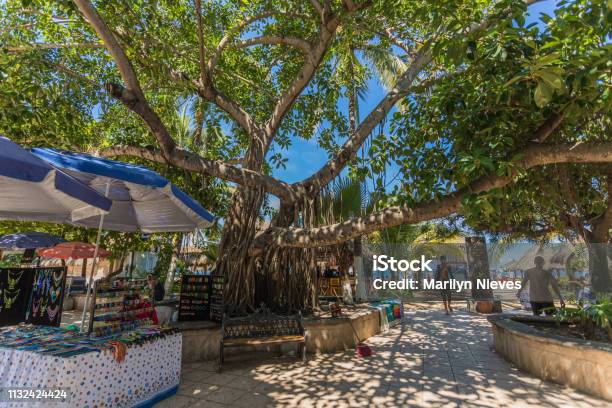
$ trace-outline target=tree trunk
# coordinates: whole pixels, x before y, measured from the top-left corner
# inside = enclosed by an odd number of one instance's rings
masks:
[[[592,223],[592,232],[586,231],[583,235],[588,247],[589,263],[589,269],[592,286],[595,292],[600,293],[612,292],[612,273],[610,266],[611,261],[609,258],[610,252],[610,225],[612,221],[612,195],[609,199],[608,207],[602,216],[596,221]],[[612,176],[609,176],[608,183],[608,194],[612,193]]]
[[[234,194],[229,212],[226,218],[216,266],[216,273],[225,276],[225,291],[224,300],[227,310],[231,314],[242,314],[254,309],[254,284],[256,259],[249,256],[249,251],[254,241],[259,213],[264,197],[264,189],[256,189],[239,186]]]
[[[298,311],[311,311],[318,307],[318,301],[316,267],[316,248],[292,248],[273,246],[269,246],[264,252],[260,262],[256,265],[259,279],[263,281],[264,285],[257,285],[264,292],[256,296],[259,302],[263,302],[269,307],[280,312],[291,313]],[[316,198],[305,198],[301,203],[294,205],[291,209],[283,208],[283,212],[286,216],[276,220],[278,225],[288,226],[292,223],[307,227],[315,226],[320,210],[316,204]]]
[[[165,293],[168,298],[172,293],[178,256],[180,252],[182,241],[182,234],[178,234],[173,237],[172,244],[172,255],[170,263],[168,269],[164,285]]]
[[[315,248],[303,248],[279,247],[271,241],[255,257],[249,253],[255,240],[259,210],[263,202],[264,194],[263,189],[255,190],[251,188],[239,187],[234,195],[232,205],[225,224],[216,267],[217,273],[223,274],[226,278],[225,302],[227,311],[231,314],[242,314],[252,311],[263,303],[269,308],[278,312],[291,313],[298,311],[310,311],[318,307],[318,296],[316,288]],[[280,226],[295,224],[311,227],[315,225],[317,211],[314,198],[305,198],[303,202],[282,210],[282,217],[278,217],[273,221]]]
[[[589,259],[589,270],[591,278],[591,283],[595,292],[599,293],[612,292],[612,280],[610,275],[610,271],[607,251],[606,248],[606,244],[594,243],[588,243]]]
[[[468,266],[470,274],[470,279],[472,283],[472,298],[483,300],[493,300],[493,293],[491,289],[479,289],[477,284],[478,280],[490,280],[490,272],[485,238],[477,236],[475,237],[466,237],[466,253],[468,262]]]

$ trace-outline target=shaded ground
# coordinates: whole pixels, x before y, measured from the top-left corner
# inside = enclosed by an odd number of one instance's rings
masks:
[[[430,304],[413,304],[402,325],[367,341],[376,352],[373,356],[363,359],[355,357],[352,351],[310,357],[306,365],[289,358],[269,358],[262,360],[261,356],[237,356],[227,362],[222,374],[216,374],[214,363],[184,363],[179,394],[160,403],[156,407],[243,407],[254,408],[268,406],[313,407],[363,406],[368,407],[424,406],[517,407],[523,406],[544,407],[602,407],[610,404],[567,388],[540,380],[524,373],[508,364],[491,350],[492,336],[490,326],[484,317],[460,311],[450,318]]]

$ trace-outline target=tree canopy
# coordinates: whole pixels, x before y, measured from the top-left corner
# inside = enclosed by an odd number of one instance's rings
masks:
[[[525,24],[528,7],[538,0],[454,0],[434,2],[401,0],[221,1],[62,1],[10,0],[1,5],[0,104],[0,132],[29,145],[45,143],[112,156],[133,157],[177,170],[195,186],[203,179],[201,194],[228,208],[217,267],[247,302],[252,302],[254,271],[263,267],[251,259],[284,248],[308,248],[339,243],[374,231],[459,214],[473,227],[499,232],[516,225],[528,235],[539,232],[542,222],[562,233],[560,208],[541,185],[555,189],[555,183],[569,184],[579,199],[587,230],[595,217],[603,221],[598,239],[608,242],[612,221],[609,185],[612,150],[610,135],[611,10],[608,2],[581,0],[559,2],[553,16],[543,15],[539,24]],[[377,202],[374,210],[326,225],[310,213],[314,200],[334,179],[346,174],[361,182],[367,179],[375,186]],[[288,152],[297,139],[314,140],[330,157],[326,164],[292,185],[272,176],[272,168],[286,164]],[[272,195],[281,203],[268,228],[260,229],[257,221]],[[383,85],[384,96],[372,104],[372,81]],[[226,183],[234,183],[232,201],[225,200]],[[374,108],[368,113],[359,108],[366,98]],[[577,204],[570,203],[569,215],[576,215]],[[269,273],[277,279],[281,269]]]

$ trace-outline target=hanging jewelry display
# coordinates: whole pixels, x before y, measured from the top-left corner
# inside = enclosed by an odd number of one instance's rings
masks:
[[[35,273],[35,268],[0,268],[0,327],[14,325],[23,322],[27,319],[28,312],[31,308],[31,295],[36,286]]]
[[[37,268],[34,280],[34,286],[30,303],[31,311],[27,315],[26,322],[39,325],[59,325],[61,318],[61,312],[63,300],[64,283],[65,275],[65,268]]]
[[[57,315],[59,311],[59,304],[52,308],[50,307],[52,306],[47,306],[46,311],[47,311],[47,315],[49,319],[50,322],[53,322],[57,316]]]

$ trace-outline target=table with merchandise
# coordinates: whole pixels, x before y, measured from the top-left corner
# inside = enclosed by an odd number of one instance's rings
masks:
[[[134,296],[132,287],[124,283],[118,286],[97,287],[99,296],[92,301],[91,328],[88,332],[81,332],[78,327],[65,328],[27,324],[22,324],[0,328],[0,407],[21,407],[26,400],[31,407],[42,407],[54,402],[59,406],[82,407],[147,407],[177,392],[180,379],[182,343],[182,335],[175,329],[153,325],[154,316],[149,313],[152,308],[146,299]]]

